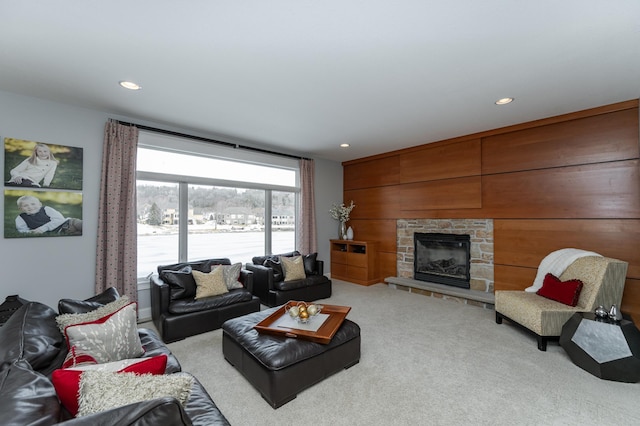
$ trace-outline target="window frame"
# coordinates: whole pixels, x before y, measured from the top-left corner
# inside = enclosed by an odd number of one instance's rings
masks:
[[[188,185],[197,185],[247,189],[252,190],[263,190],[265,194],[265,227],[264,231],[265,239],[264,253],[270,254],[272,243],[272,222],[266,218],[271,218],[272,212],[272,195],[274,191],[294,193],[295,229],[295,247],[298,244],[300,219],[299,215],[300,199],[300,169],[298,160],[278,156],[219,147],[212,144],[166,135],[159,135],[153,132],[140,131],[138,148],[150,149],[187,155],[205,156],[216,159],[275,168],[287,169],[295,172],[295,186],[268,184],[263,183],[221,179],[179,174],[142,171],[136,170],[136,182],[141,181],[172,183],[178,184],[178,210],[180,216],[188,210]],[[188,220],[180,220],[178,228],[178,262],[186,262],[188,254]],[[149,276],[138,276],[138,284],[148,282]]]

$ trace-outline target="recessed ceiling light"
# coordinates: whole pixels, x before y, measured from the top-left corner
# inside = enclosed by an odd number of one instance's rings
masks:
[[[131,90],[140,90],[141,88],[142,87],[133,82],[129,81],[120,81],[119,83],[121,87]]]
[[[339,147],[346,148],[350,146],[351,145],[347,143],[343,143],[339,145],[341,146]]]
[[[496,101],[495,104],[498,105],[505,105],[510,103],[514,101],[514,98],[508,97],[504,98],[502,98]]]

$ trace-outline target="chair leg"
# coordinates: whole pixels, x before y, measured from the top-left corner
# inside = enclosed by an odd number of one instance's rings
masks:
[[[495,314],[495,322],[498,324],[502,324],[503,316],[496,311]]]
[[[541,351],[546,351],[547,347],[547,340],[545,337],[541,336],[537,336],[538,349]]]

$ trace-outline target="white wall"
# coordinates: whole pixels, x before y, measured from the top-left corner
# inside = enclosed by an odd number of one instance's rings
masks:
[[[83,235],[79,237],[70,237],[27,239],[4,239],[4,220],[1,225],[0,246],[2,277],[0,281],[0,304],[7,295],[17,294],[24,299],[39,301],[56,309],[59,298],[87,298],[94,295],[95,269],[95,251],[97,232],[97,216],[104,126],[109,117],[189,134],[188,129],[170,128],[143,120],[109,114],[105,112],[56,103],[0,91],[0,137],[4,147],[4,138],[9,137],[83,148],[84,159],[83,192]],[[342,167],[340,163],[324,160],[316,160],[316,206],[319,258],[325,261],[325,272],[329,272],[329,239],[335,237],[337,226],[327,212],[332,203],[342,201]],[[148,310],[148,290],[144,290],[140,295],[140,313]],[[4,149],[2,149],[0,165],[4,166]],[[0,197],[0,206],[4,213],[4,197]],[[219,139],[212,134],[208,137]]]

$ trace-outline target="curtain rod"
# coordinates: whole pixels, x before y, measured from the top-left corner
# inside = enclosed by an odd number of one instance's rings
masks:
[[[192,139],[209,143],[213,143],[236,149],[240,149],[263,153],[268,154],[281,156],[295,159],[312,160],[309,158],[299,156],[258,148],[237,144],[198,136],[196,136],[152,127],[144,125],[117,120],[118,124],[129,126],[134,126],[141,130],[145,130],[153,132],[160,133],[180,137]]]

